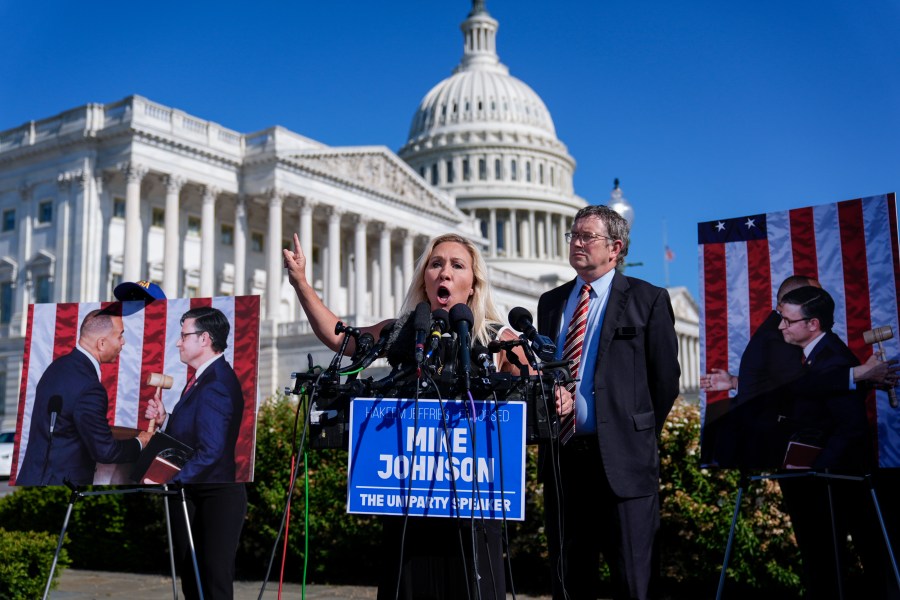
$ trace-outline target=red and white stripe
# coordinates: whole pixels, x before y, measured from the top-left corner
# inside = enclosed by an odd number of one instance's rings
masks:
[[[735,375],[738,371],[741,356],[751,335],[773,308],[779,284],[787,277],[795,274],[816,277],[836,302],[834,332],[842,338],[862,362],[874,351],[864,342],[862,332],[888,324],[893,328],[894,338],[883,343],[888,357],[900,358],[900,319],[898,313],[900,266],[895,195],[891,194],[880,196],[699,224],[700,317],[701,373],[720,367]],[[870,420],[877,432],[879,464],[883,467],[900,467],[900,410],[890,408],[886,391],[870,394],[868,406]],[[710,241],[709,229],[732,227],[741,233],[721,242]],[[764,236],[757,239],[741,239],[752,226],[764,216],[765,226]],[[705,417],[705,406],[728,397],[724,393],[702,394],[701,405]]]
[[[144,414],[148,402],[154,396],[156,388],[145,385],[150,373],[166,373],[174,378],[173,386],[161,395],[169,413],[178,401],[191,369],[181,362],[176,344],[180,331],[180,318],[187,310],[202,306],[212,306],[222,311],[231,324],[225,358],[233,367],[243,388],[244,410],[236,451],[237,481],[252,481],[258,392],[259,322],[259,296],[227,297],[159,300],[145,306],[143,302],[122,302],[125,344],[116,362],[101,365],[101,377],[109,397],[108,419],[111,425],[146,430],[149,424]],[[17,428],[20,441],[14,460],[13,470],[24,459],[36,386],[47,366],[55,359],[71,351],[77,342],[79,326],[87,313],[112,303],[64,303],[29,305]]]

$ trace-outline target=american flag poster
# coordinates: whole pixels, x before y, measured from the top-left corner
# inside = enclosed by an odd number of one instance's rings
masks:
[[[158,388],[147,384],[150,373],[168,374],[173,380],[171,388],[162,390],[162,399],[169,415],[177,403],[193,369],[181,362],[177,343],[180,338],[182,315],[190,309],[211,306],[221,311],[231,324],[224,356],[240,382],[244,402],[238,439],[234,450],[236,467],[235,482],[252,482],[258,402],[258,370],[260,307],[259,296],[233,297],[195,298],[159,300],[146,304],[142,301],[44,304],[29,305],[21,380],[11,483],[15,484],[15,475],[22,464],[27,447],[36,389],[42,375],[51,362],[71,352],[78,341],[80,324],[90,311],[110,307],[117,313],[120,304],[125,343],[115,362],[101,364],[101,381],[109,397],[107,419],[111,427],[131,428],[147,431],[149,424],[143,413]],[[122,465],[98,465],[93,484],[133,483],[122,479]]]
[[[835,300],[834,331],[863,363],[872,353],[873,347],[865,343],[863,332],[884,326],[892,327],[893,337],[883,342],[886,358],[900,358],[900,324],[898,320],[899,275],[897,214],[895,195],[889,194],[769,213],[727,218],[698,224],[701,374],[717,367],[737,376],[742,354],[753,332],[771,313],[775,305],[778,287],[787,277],[796,274],[816,278]],[[876,438],[878,464],[882,467],[900,467],[900,409],[892,408],[886,390],[869,393],[867,408],[871,429]],[[701,392],[701,411],[705,432],[711,407],[730,398],[728,392]]]

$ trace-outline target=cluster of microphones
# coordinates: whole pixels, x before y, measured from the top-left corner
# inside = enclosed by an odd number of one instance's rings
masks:
[[[430,363],[445,338],[455,336],[457,347],[455,373],[464,380],[463,387],[468,390],[472,376],[487,376],[495,371],[493,355],[497,353],[523,347],[532,367],[546,363],[555,368],[556,346],[552,340],[538,333],[533,323],[531,314],[527,309],[520,307],[513,308],[509,314],[510,325],[522,334],[514,340],[493,340],[486,346],[480,344],[472,345],[473,313],[466,304],[456,304],[448,311],[444,309],[431,310],[428,302],[421,302],[416,307],[411,316],[415,337],[412,357],[415,363],[404,365],[407,374]],[[338,374],[356,373],[367,368],[377,359],[384,355],[392,333],[392,326],[385,327],[376,343],[372,334],[339,323],[334,332],[356,339],[356,348],[349,364],[339,369]]]
[[[346,447],[346,424],[349,402],[354,398],[377,396],[420,397],[420,392],[428,397],[509,400],[524,400],[528,405],[528,443],[556,436],[550,388],[572,381],[567,362],[556,359],[557,347],[551,339],[538,333],[527,308],[517,307],[510,310],[508,319],[511,327],[520,333],[515,338],[505,339],[497,335],[486,345],[473,342],[474,315],[465,303],[432,311],[427,301],[417,305],[404,324],[398,321],[383,327],[377,342],[372,334],[337,322],[335,335],[343,335],[342,344],[328,368],[313,367],[311,355],[309,371],[295,374],[294,390],[286,389],[286,393],[310,394],[314,399],[310,406],[310,423],[323,428],[314,443],[314,447]],[[385,356],[393,368],[386,377],[358,379],[358,374]],[[508,362],[519,369],[519,373],[497,372],[495,355],[503,352]],[[349,364],[340,365],[350,339],[356,340]],[[526,357],[529,368],[520,359]]]

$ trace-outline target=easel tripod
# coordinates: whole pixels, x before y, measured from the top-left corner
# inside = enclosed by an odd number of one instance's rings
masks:
[[[42,600],[47,599],[64,540],[66,530],[76,501],[84,497],[116,494],[145,493],[167,496],[180,496],[185,519],[187,538],[199,595],[202,600],[203,596],[195,548],[193,540],[184,489],[179,486],[175,489],[171,489],[166,485],[149,487],[126,488],[103,490],[83,491],[66,479],[65,484],[72,491],[47,580]],[[164,499],[167,533],[172,581],[173,599],[178,600],[177,585],[177,578],[174,557],[171,522],[168,501]]]
[[[744,490],[748,487],[750,482],[771,479],[806,478],[815,477],[827,479],[829,498],[831,498],[831,480],[842,480],[867,484],[869,490],[895,581],[900,589],[900,573],[890,541],[873,483],[871,475],[857,476],[836,474],[813,471],[802,471],[804,472],[768,474],[750,476],[742,471],[736,499],[734,511],[727,540],[721,573],[717,590],[716,599],[720,600],[723,596],[728,564],[733,545],[737,521],[740,515],[741,502]],[[834,516],[832,506],[831,523],[831,531],[836,559],[839,552]],[[838,586],[840,595],[843,599],[840,573],[838,572]]]

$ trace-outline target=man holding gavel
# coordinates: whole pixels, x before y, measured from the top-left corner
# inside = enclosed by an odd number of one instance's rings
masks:
[[[831,331],[834,321],[834,301],[826,291],[817,287],[805,286],[785,294],[781,301],[779,329],[786,343],[801,348],[801,377],[790,384],[780,420],[789,441],[819,450],[818,454],[800,467],[827,474],[862,475],[871,473],[875,466],[870,457],[870,440],[865,401],[865,390],[850,390],[838,379],[832,389],[822,385],[835,373],[844,373],[859,362],[843,341]],[[804,584],[808,598],[883,597],[883,555],[874,508],[862,482],[849,482],[825,476],[778,479],[792,522],[802,557]],[[864,588],[857,593],[843,589],[850,564],[846,546],[848,533],[862,560],[865,574]]]

